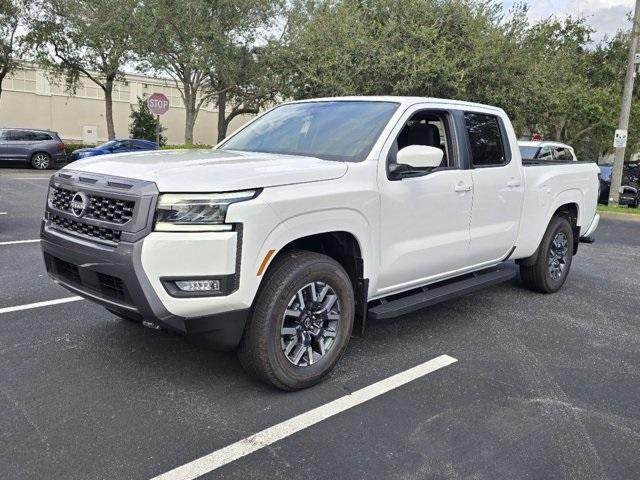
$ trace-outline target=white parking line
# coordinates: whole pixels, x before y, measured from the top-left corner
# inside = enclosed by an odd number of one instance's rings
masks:
[[[7,245],[21,244],[32,243],[40,242],[40,239],[29,239],[31,240],[26,240],[8,241],[0,242],[0,246]]]
[[[75,296],[73,297],[69,297],[52,300],[33,303],[9,307],[0,308],[0,314],[13,312],[48,306],[55,305],[83,300],[83,298],[79,296]]]
[[[0,212],[0,215],[6,215],[9,213],[7,212]]]
[[[447,355],[442,355],[431,360],[368,386],[259,432],[235,443],[153,478],[152,480],[192,480],[263,448],[329,418],[435,371],[458,361]]]
[[[41,177],[33,176],[35,177],[7,177],[15,180],[50,180],[51,176]]]

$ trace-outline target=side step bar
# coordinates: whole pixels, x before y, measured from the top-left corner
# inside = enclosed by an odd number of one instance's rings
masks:
[[[502,265],[494,269],[478,272],[464,276],[457,280],[441,282],[418,289],[417,294],[413,289],[408,295],[390,300],[382,299],[380,304],[370,308],[368,312],[369,317],[375,319],[387,319],[402,315],[473,292],[477,290],[511,280],[517,276],[518,270],[514,265]]]

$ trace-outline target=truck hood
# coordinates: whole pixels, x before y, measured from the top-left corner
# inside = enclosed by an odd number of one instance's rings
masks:
[[[68,168],[75,171],[94,173],[144,180],[155,182],[160,192],[187,192],[228,191],[329,180],[339,178],[345,174],[348,168],[345,162],[323,160],[313,157],[232,151],[203,150],[164,150],[104,155],[80,160],[72,163]]]

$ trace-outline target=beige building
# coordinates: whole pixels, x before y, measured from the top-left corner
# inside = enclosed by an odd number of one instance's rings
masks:
[[[24,64],[4,79],[2,95],[0,99],[0,127],[23,127],[49,129],[58,132],[64,141],[92,144],[100,143],[107,140],[104,97],[102,89],[84,77],[73,96],[65,90],[64,81],[50,77],[45,72],[33,65]],[[161,123],[166,129],[163,133],[169,144],[184,144],[185,110],[178,90],[172,80],[136,75],[126,75],[126,80],[115,85],[113,95],[113,112],[115,132],[118,138],[128,138],[131,107],[137,105],[137,96],[144,97],[156,92],[163,93],[170,101],[169,111],[161,117]],[[201,107],[194,130],[194,143],[215,144],[217,137],[217,112],[211,104]],[[239,127],[247,118],[235,118],[228,133]]]

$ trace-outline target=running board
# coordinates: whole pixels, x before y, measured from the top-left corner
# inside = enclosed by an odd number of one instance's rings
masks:
[[[470,275],[466,275],[457,280],[442,282],[423,287],[416,293],[410,293],[406,296],[389,300],[382,299],[380,304],[370,308],[367,313],[369,317],[375,319],[388,319],[402,315],[473,292],[477,290],[511,280],[517,276],[517,268],[512,265],[502,265],[498,268],[474,273]]]

